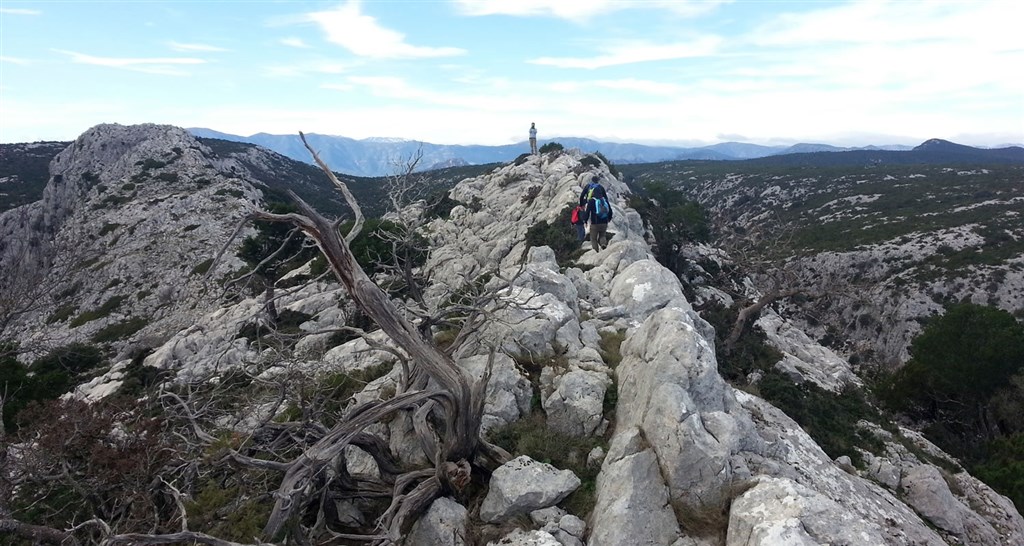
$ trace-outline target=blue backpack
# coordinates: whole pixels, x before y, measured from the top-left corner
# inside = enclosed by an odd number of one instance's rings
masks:
[[[594,212],[592,220],[596,223],[607,223],[611,217],[611,210],[608,202],[606,198],[596,198],[594,201]]]

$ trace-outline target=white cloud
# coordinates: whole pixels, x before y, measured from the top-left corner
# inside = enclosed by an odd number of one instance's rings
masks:
[[[224,52],[229,50],[220,47],[203,44],[188,44],[171,41],[167,44],[173,51],[188,52]]]
[[[53,50],[69,56],[74,63],[110,67],[155,74],[170,75],[188,75],[185,71],[175,68],[176,66],[205,64],[205,60],[194,58],[122,58],[100,57],[64,50]]]
[[[32,63],[25,59],[7,56],[0,56],[0,63],[7,63],[21,65],[26,66]]]
[[[311,46],[305,43],[301,38],[293,37],[282,38],[279,42],[283,45],[296,48],[310,48]]]
[[[311,74],[326,74],[333,75],[342,74],[349,71],[354,67],[362,63],[341,62],[327,59],[315,59],[310,60],[280,65],[273,65],[266,67],[266,75],[270,77],[293,77]]]
[[[38,10],[19,8],[6,8],[0,7],[0,14],[15,15],[25,15],[32,16],[41,15],[42,12]]]
[[[420,87],[411,84],[403,78],[388,76],[356,76],[348,78],[347,82],[353,85],[355,90],[364,89],[375,97],[386,100],[383,104],[404,108],[423,107],[430,108],[441,107],[472,111],[482,114],[490,111],[507,113],[530,112],[542,107],[548,100],[530,91],[530,86],[521,84],[511,88],[504,80],[489,80],[478,85],[439,89]]]
[[[710,56],[717,52],[722,39],[714,36],[703,36],[692,42],[684,43],[654,44],[643,42],[633,42],[613,44],[603,47],[604,53],[595,57],[545,57],[529,60],[528,63],[565,68],[597,69],[612,66],[646,62]]]
[[[355,86],[351,84],[339,83],[326,83],[320,85],[320,88],[329,90],[344,91],[349,91],[354,90]]]
[[[564,0],[553,2],[549,0],[453,0],[460,13],[470,16],[508,15],[513,16],[541,16],[561,18],[570,21],[584,21],[596,16],[628,9],[652,9],[667,10],[683,16],[696,16],[715,9],[719,5],[730,0],[648,0],[641,2],[633,0]]]
[[[677,84],[631,78],[616,80],[600,80],[593,82],[594,86],[613,90],[626,91],[665,96],[676,96],[685,91],[685,87]]]
[[[876,0],[850,3],[800,13],[784,14],[759,28],[752,35],[753,41],[759,45],[799,46],[843,43],[902,44],[913,42],[957,41],[969,44],[987,44],[999,47],[1020,47],[1019,23],[1024,17],[1024,4],[1002,0],[963,2],[936,2]]]
[[[357,0],[352,0],[334,10],[315,12],[307,14],[308,20],[319,25],[326,34],[329,41],[345,48],[357,56],[380,59],[407,58],[427,58],[457,56],[465,54],[465,50],[452,47],[434,47],[414,46],[405,42],[405,37],[402,33],[380,26],[375,18],[364,14],[360,11],[361,3]]]

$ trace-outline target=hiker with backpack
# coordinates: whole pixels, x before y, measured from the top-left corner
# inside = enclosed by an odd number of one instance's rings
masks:
[[[532,155],[537,155],[538,151],[537,146],[537,130],[535,126],[535,123],[531,123],[531,126],[529,130],[529,142]]]
[[[588,218],[586,208],[582,205],[577,205],[573,210],[571,214],[571,224],[576,228],[577,238],[580,243],[585,240],[587,235],[585,227]]]
[[[612,219],[612,212],[606,191],[600,183],[600,176],[594,175],[591,180],[583,190],[580,196],[579,205],[585,208],[585,213],[590,225],[590,239],[593,250],[597,252],[607,247],[608,243],[606,235],[608,222]]]

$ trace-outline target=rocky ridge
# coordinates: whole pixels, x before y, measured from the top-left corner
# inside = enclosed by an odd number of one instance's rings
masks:
[[[892,368],[908,360],[908,347],[926,319],[941,312],[945,304],[963,301],[994,306],[1016,314],[1024,313],[1024,225],[1019,208],[1024,199],[1020,182],[1024,174],[1022,167],[991,165],[980,167],[872,165],[831,170],[773,166],[722,166],[678,164],[658,170],[637,171],[635,182],[669,179],[673,185],[714,212],[725,230],[762,235],[757,251],[775,252],[776,267],[793,271],[804,294],[830,294],[830,299],[793,304],[788,315],[815,339],[835,339],[833,346],[855,361]],[[819,317],[815,323],[801,319],[807,316]]]
[[[573,477],[522,457],[497,470],[479,513],[447,497],[437,500],[409,537],[463,545],[481,520],[524,526],[519,514],[529,514],[532,525],[508,535],[502,544],[654,544],[678,546],[780,544],[1018,544],[1024,541],[1024,520],[1008,501],[961,470],[936,467],[931,461],[946,456],[909,430],[900,435],[863,423],[884,442],[882,453],[866,453],[864,469],[830,457],[790,418],[755,395],[732,388],[718,373],[713,329],[688,302],[679,279],[654,260],[645,240],[642,218],[624,202],[629,189],[606,170],[581,165],[582,152],[537,155],[458,184],[449,195],[458,202],[447,219],[428,222],[422,232],[431,241],[429,302],[493,269],[516,281],[503,297],[519,304],[496,309],[488,324],[454,356],[475,377],[481,377],[491,347],[500,348],[488,385],[484,427],[490,431],[528,416],[535,393],[549,427],[564,435],[608,437],[607,449],[587,454],[600,467],[590,514],[567,515],[555,506],[574,487]],[[208,380],[236,367],[264,374],[314,374],[392,365],[392,372],[368,383],[356,399],[385,398],[402,373],[393,355],[356,340],[331,347],[323,331],[345,320],[349,307],[339,286],[329,281],[308,284],[282,295],[277,306],[311,315],[293,351],[283,355],[238,335],[239,327],[259,316],[262,302],[256,297],[227,302],[201,296],[205,281],[191,269],[218,251],[244,213],[259,202],[255,182],[205,156],[202,146],[176,128],[98,126],[54,161],[52,173],[63,175],[31,211],[56,233],[54,241],[71,240],[100,254],[99,268],[81,270],[73,302],[90,308],[118,295],[124,299],[118,315],[87,322],[89,329],[47,321],[60,302],[26,320],[19,331],[23,341],[45,332],[65,340],[84,340],[105,326],[148,308],[155,320],[125,340],[152,349],[144,364],[171,372],[171,381]],[[615,234],[606,250],[586,252],[574,263],[559,263],[549,247],[527,247],[525,233],[538,222],[557,222],[562,208],[575,202],[583,183],[595,172],[603,177],[616,215],[608,229]],[[857,381],[848,363],[775,314],[762,319],[793,368],[830,391]],[[403,462],[426,460],[418,445],[408,442],[412,423],[398,419],[376,430]],[[77,393],[93,400],[116,390],[121,379],[117,365]],[[623,335],[620,364],[613,364],[602,346],[602,335]],[[251,413],[225,425],[242,430],[267,417],[258,403]],[[605,415],[602,407],[610,391],[618,397],[613,413]],[[524,359],[540,364],[539,378],[521,367]],[[146,296],[121,291],[148,287],[157,284]],[[158,291],[172,291],[161,308]],[[145,169],[147,158],[165,165]],[[242,195],[217,200],[232,189]],[[371,475],[375,468],[350,466]],[[237,265],[225,260],[224,273]]]

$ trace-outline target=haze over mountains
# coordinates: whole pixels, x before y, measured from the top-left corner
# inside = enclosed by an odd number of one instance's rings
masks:
[[[886,145],[846,148],[824,144],[804,143],[787,146],[768,146],[738,142],[728,142],[693,148],[604,142],[582,138],[561,137],[550,140],[540,139],[539,146],[553,140],[567,148],[599,152],[613,162],[622,164],[645,163],[680,160],[745,160],[824,152],[859,152],[869,155],[828,158],[841,163],[888,162],[926,162],[917,158],[893,156],[891,152],[905,152],[920,149],[930,142],[932,151],[954,152],[969,156],[980,152],[987,161],[1001,156],[994,150],[984,150],[933,139],[916,148],[902,145]],[[356,176],[383,176],[396,172],[396,163],[403,163],[418,152],[423,151],[420,165],[423,170],[464,165],[476,165],[511,161],[530,149],[526,142],[500,146],[435,144],[410,140],[375,138],[359,140],[340,136],[308,134],[307,138],[326,162],[338,171]],[[233,135],[203,128],[189,128],[194,136],[257,144],[296,160],[310,163],[309,155],[296,135],[277,135],[262,133],[246,136]],[[1001,155],[1014,162],[1024,162],[1024,147],[999,148],[1007,153]],[[943,150],[935,150],[936,143],[947,143]],[[792,158],[780,161],[790,162]]]

